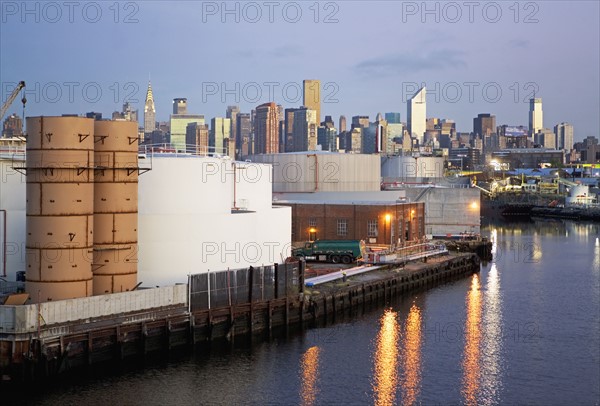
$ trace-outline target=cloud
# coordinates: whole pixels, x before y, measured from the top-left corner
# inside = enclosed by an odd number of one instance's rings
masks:
[[[362,74],[370,75],[389,76],[399,74],[416,73],[428,70],[433,71],[438,71],[450,68],[455,68],[466,67],[467,65],[463,57],[464,52],[445,49],[424,54],[408,53],[394,54],[377,57],[365,60],[355,65],[355,69]]]
[[[283,59],[301,55],[303,54],[303,50],[299,46],[291,44],[287,44],[273,49],[265,50],[256,50],[258,49],[251,50],[245,49],[237,51],[236,56],[249,59],[268,58]]]

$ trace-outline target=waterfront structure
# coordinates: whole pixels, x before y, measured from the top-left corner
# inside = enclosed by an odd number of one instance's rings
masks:
[[[320,80],[303,80],[303,106],[311,110],[315,111],[315,121],[317,124],[321,122],[321,109],[320,86]]]
[[[543,148],[517,148],[515,149],[505,149],[493,152],[492,153],[492,159],[502,164],[508,164],[510,169],[527,168],[536,168],[543,164],[561,163],[563,159],[563,152],[559,150],[551,150]]]
[[[418,141],[419,145],[422,145],[424,141],[424,134],[426,130],[426,88],[423,87],[413,95],[414,96],[407,101],[407,125],[410,136]]]
[[[556,148],[566,150],[564,151],[569,151],[573,149],[574,141],[574,132],[573,125],[567,122],[563,122],[554,126],[554,131],[556,139]]]
[[[543,121],[542,98],[530,98],[529,121],[529,130],[532,141],[535,134],[544,128]]]
[[[264,103],[256,108],[255,129],[255,139],[256,145],[254,153],[263,154],[279,153],[279,125],[278,110],[277,105],[273,102],[269,103]]]
[[[278,204],[286,205],[292,207],[292,242],[298,242],[321,239],[352,240],[363,240],[368,243],[400,246],[422,240],[425,235],[425,207],[423,203],[407,203],[404,191],[377,191],[375,192],[318,192],[309,194],[287,193],[274,195]]]

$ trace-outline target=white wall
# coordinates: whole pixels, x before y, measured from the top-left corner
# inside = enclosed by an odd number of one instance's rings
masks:
[[[4,159],[0,157],[0,209],[7,211],[7,218],[6,225],[7,229],[6,248],[6,279],[10,281],[15,281],[17,271],[25,271],[25,223],[26,183],[25,176],[13,169],[13,166],[23,166],[26,164],[21,160],[13,161],[10,159]],[[4,243],[3,238],[3,213],[0,211],[0,278],[4,271],[2,268],[2,259]]]
[[[238,163],[243,169],[237,169],[236,200],[248,202],[248,211],[239,211],[232,213],[233,193],[233,176],[232,161],[207,157],[175,158],[153,158],[152,171],[139,177],[139,248],[138,281],[143,282],[143,286],[167,285],[187,281],[187,275],[191,274],[279,262],[289,256],[291,233],[291,207],[272,207],[271,198],[270,166],[245,163]]]

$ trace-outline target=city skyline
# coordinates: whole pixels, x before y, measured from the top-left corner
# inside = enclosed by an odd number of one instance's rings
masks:
[[[543,97],[546,128],[565,121],[574,124],[576,140],[598,135],[600,102],[598,2],[557,3],[553,2],[499,4],[501,17],[495,19],[483,3],[470,16],[468,9],[459,10],[462,18],[456,19],[444,3],[432,3],[433,14],[420,9],[420,3],[404,2],[321,2],[316,9],[304,3],[280,3],[270,22],[268,10],[262,10],[262,19],[253,22],[244,3],[231,3],[240,9],[238,16],[223,14],[219,2],[158,2],[120,3],[119,13],[100,2],[101,16],[96,22],[91,14],[82,16],[82,6],[70,15],[63,9],[60,19],[36,2],[29,11],[20,9],[22,3],[3,4],[0,43],[0,97],[5,100],[13,84],[26,80],[27,116],[98,111],[108,116],[128,101],[142,112],[149,73],[151,77],[157,121],[167,121],[173,98],[188,97],[190,112],[208,117],[222,117],[228,105],[239,105],[242,112],[271,101],[286,107],[301,107],[303,80],[313,78],[321,81],[321,116],[348,117],[389,111],[406,112],[406,100],[422,86],[428,87],[428,116],[455,119],[458,132],[470,131],[472,119],[482,112],[496,115],[499,124],[527,125],[529,98]],[[281,10],[296,4],[301,8],[302,18],[295,22]],[[373,20],[379,22],[368,30],[349,31],[343,28]],[[96,64],[99,56],[119,61],[113,64]],[[6,114],[22,113],[17,101]],[[569,51],[569,58],[556,58],[556,52]],[[573,46],[591,40],[591,47]]]

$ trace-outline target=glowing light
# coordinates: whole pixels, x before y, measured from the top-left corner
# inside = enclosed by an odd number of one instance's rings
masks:
[[[481,373],[480,358],[480,347],[482,335],[481,330],[481,311],[482,307],[481,298],[479,276],[474,274],[469,292],[467,296],[467,312],[465,326],[465,345],[462,364],[463,370],[462,394],[464,399],[464,403],[468,405],[478,405],[477,398]]]
[[[306,351],[301,360],[301,382],[300,397],[302,401],[301,404],[306,406],[315,404],[316,397],[318,390],[316,383],[318,379],[319,360],[320,350],[317,346],[313,346]]]
[[[313,233],[317,231],[316,230],[315,228],[311,228],[310,227],[309,232]]]
[[[422,321],[420,309],[414,303],[410,310],[406,321],[404,347],[404,377],[402,385],[403,389],[403,404],[410,405],[415,404],[420,391],[421,373],[421,354],[422,336],[421,331]]]
[[[478,207],[478,206],[477,202],[473,201],[470,206],[472,210],[473,209],[477,209]]]
[[[386,310],[381,319],[381,327],[377,339],[377,347],[375,355],[374,378],[373,388],[375,395],[375,405],[390,405],[394,404],[396,390],[398,378],[397,376],[398,350],[398,324],[396,318],[396,313],[390,310]]]
[[[389,222],[391,218],[391,215],[389,214],[385,214],[385,218],[386,222]]]

